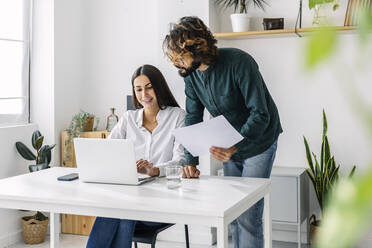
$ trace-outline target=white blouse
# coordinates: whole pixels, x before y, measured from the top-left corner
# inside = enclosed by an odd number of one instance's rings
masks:
[[[173,130],[184,126],[185,116],[185,111],[178,107],[167,107],[163,110],[160,109],[156,117],[158,124],[152,133],[142,126],[143,120],[143,109],[131,110],[126,111],[112,130],[108,138],[115,139],[130,139],[134,142],[135,154],[136,160],[143,159],[153,163],[160,171],[160,177],[165,175],[164,167],[170,165],[184,165],[185,161],[184,149],[182,145],[175,141],[175,138],[172,133]]]

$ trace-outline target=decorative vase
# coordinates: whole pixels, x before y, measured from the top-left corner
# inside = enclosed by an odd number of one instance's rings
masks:
[[[47,232],[49,219],[47,218],[48,219],[42,221],[36,220],[36,215],[32,216],[28,216],[22,217],[22,225],[24,242],[27,244],[37,244],[42,243],[45,241],[46,233]]]
[[[106,130],[110,132],[113,128],[118,122],[118,116],[113,112],[115,112],[115,108],[110,108],[111,112],[111,114],[107,117],[106,122]]]
[[[231,14],[231,20],[233,32],[244,32],[249,31],[250,20],[250,16],[247,14]]]
[[[314,15],[312,25],[315,26],[323,26],[327,25],[330,19],[331,15],[333,11],[333,4],[331,3],[324,3],[322,4],[317,4],[314,8]]]

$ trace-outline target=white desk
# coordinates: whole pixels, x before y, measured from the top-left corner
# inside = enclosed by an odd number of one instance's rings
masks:
[[[77,180],[69,182],[57,181],[56,177],[77,171],[77,169],[56,167],[54,168],[0,180],[0,207],[11,209],[26,209],[50,212],[50,218],[51,248],[59,248],[59,233],[57,228],[59,213],[87,215],[171,223],[206,225],[217,228],[217,248],[228,248],[228,225],[242,213],[263,197],[265,198],[264,223],[265,247],[271,248],[270,179],[264,179],[203,176],[199,179],[193,179],[183,180],[181,189],[173,190],[167,189],[165,179],[161,178],[139,186],[132,186],[84,183]]]

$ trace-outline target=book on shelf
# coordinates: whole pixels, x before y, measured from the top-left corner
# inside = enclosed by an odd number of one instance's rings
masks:
[[[359,21],[359,16],[360,12],[364,10],[368,10],[371,14],[372,8],[372,0],[348,0],[348,3],[345,16],[344,25],[345,26],[357,26]]]

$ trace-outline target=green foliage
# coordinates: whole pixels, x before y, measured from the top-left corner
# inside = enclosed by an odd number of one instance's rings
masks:
[[[32,161],[30,160],[36,160],[36,155],[34,155],[30,149],[25,145],[21,142],[16,142],[16,148],[19,153],[24,159]]]
[[[46,145],[42,146],[44,138],[39,131],[40,130],[37,130],[33,132],[31,140],[33,148],[36,150],[36,155],[24,144],[21,142],[16,142],[16,148],[20,155],[25,159],[30,161],[35,160],[36,165],[30,165],[29,168],[30,172],[31,172],[43,169],[48,168],[51,160],[51,151],[55,146],[55,144],[50,146]]]
[[[45,169],[50,168],[49,166],[51,159],[51,151],[55,146],[55,144],[50,146],[48,145],[42,145],[44,140],[44,136],[40,133],[39,129],[33,132],[31,140],[32,146],[37,152],[37,156],[25,145],[21,142],[16,142],[16,148],[19,153],[24,159],[29,160],[35,160],[36,164],[34,165],[29,165],[29,172],[33,172]],[[36,220],[43,221],[48,218],[41,212],[37,211],[35,218]]]
[[[325,206],[322,224],[322,230],[317,237],[315,247],[320,248],[326,248],[333,247],[342,248],[357,247],[357,245],[372,224],[372,163],[370,168],[363,174],[353,176],[353,178],[341,179],[329,196],[327,202],[329,203]],[[359,47],[362,55],[365,56],[368,50],[367,45],[371,46],[372,16],[369,12],[363,11],[359,19],[358,32],[361,43]],[[361,100],[356,102],[355,99],[362,98],[358,94],[350,93],[348,96],[355,111],[372,134],[372,112],[369,105]],[[329,51],[325,51],[326,54],[313,58],[311,69],[329,57],[336,51],[335,47],[339,36],[335,34],[335,41],[328,45]],[[327,38],[324,39],[316,33],[308,39],[311,39],[306,49],[306,55],[310,56],[310,50],[324,50],[324,48],[310,47],[317,44],[321,47],[323,41],[327,42]],[[350,87],[349,91],[355,90],[356,85],[353,79],[353,71],[350,71],[347,78],[343,77],[345,83],[349,83]],[[355,171],[355,166],[349,175],[352,176]]]
[[[37,130],[33,133],[32,138],[32,145],[34,148],[34,149],[38,150],[41,146],[43,142],[44,137],[42,135],[39,131],[40,130]]]
[[[313,69],[322,62],[330,57],[336,50],[338,43],[338,39],[339,37],[334,29],[327,27],[321,27],[318,31],[314,32],[308,39],[305,51],[305,64],[308,69]],[[369,35],[372,30],[372,16],[370,12],[366,9],[362,9],[359,16],[359,20],[358,31],[360,40],[362,45],[361,48],[363,49],[368,43],[369,39]]]
[[[366,48],[364,47],[368,44],[369,38],[370,37],[368,37],[372,29],[372,16],[370,12],[369,12],[367,8],[363,8],[360,13],[358,30],[359,36],[361,42],[362,48]]]
[[[239,13],[247,13],[247,5],[251,2],[253,2],[254,6],[259,8],[263,10],[265,10],[265,5],[268,5],[266,1],[267,0],[215,0],[217,4],[221,5],[222,7],[227,8],[232,6],[234,7],[234,11],[236,12],[239,6]]]
[[[73,116],[68,129],[66,130],[68,133],[70,137],[78,137],[80,132],[84,131],[83,130],[83,128],[86,122],[89,117],[93,117],[94,115],[90,113],[80,110],[81,111]]]
[[[334,186],[339,179],[339,171],[340,165],[336,165],[336,162],[334,156],[332,156],[328,139],[327,134],[328,128],[327,119],[324,109],[323,112],[323,129],[321,150],[320,157],[320,162],[315,154],[311,152],[307,141],[304,136],[304,141],[306,153],[306,157],[309,169],[306,170],[307,173],[313,184],[318,201],[322,212],[324,208],[327,196]],[[354,166],[349,176],[353,176],[356,166]]]
[[[339,6],[336,0],[309,0],[309,8],[310,10],[314,8],[318,5],[320,5],[330,3],[335,3],[333,7],[333,8],[335,11],[338,7]]]
[[[71,153],[67,151],[69,151],[71,147],[70,148],[71,140],[75,137],[79,137],[80,133],[84,131],[84,126],[86,122],[89,117],[94,117],[94,115],[90,113],[80,110],[81,111],[73,116],[69,126],[70,127],[66,129],[68,135],[65,141],[64,152],[64,160],[67,161],[71,161],[72,159]]]
[[[38,211],[35,216],[35,219],[41,221],[43,221],[47,219],[47,217],[42,213]]]
[[[371,227],[372,219],[372,169],[367,174],[363,175],[359,178],[347,179],[340,182],[335,189],[330,198],[330,204],[325,210],[324,217],[322,223],[322,230],[317,237],[317,248],[327,248],[331,247],[344,248],[355,247],[358,242],[363,236],[365,234],[365,230]]]
[[[339,0],[309,0],[309,9],[314,11],[314,14],[313,25],[323,25],[325,21],[326,23],[327,21],[327,16],[322,16],[321,12],[321,8],[322,9],[326,8],[326,4],[333,4],[332,9],[334,11],[336,11],[339,7]]]
[[[305,62],[307,68],[312,69],[318,65],[322,61],[328,58],[332,53],[334,51],[337,40],[336,37],[336,31],[328,28],[323,27],[316,31],[308,41],[307,39],[307,46],[305,59],[306,58]]]

